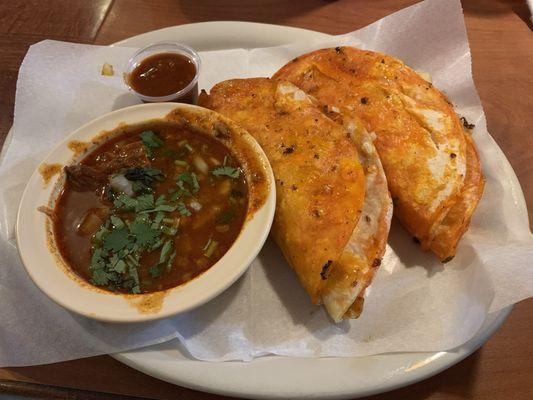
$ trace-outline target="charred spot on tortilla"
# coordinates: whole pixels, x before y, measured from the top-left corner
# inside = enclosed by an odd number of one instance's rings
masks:
[[[463,116],[459,118],[464,128],[468,130],[471,130],[475,128],[475,124],[470,124],[464,116]]]
[[[285,154],[285,155],[293,153],[295,151],[295,147],[296,146],[292,145],[288,147],[287,147],[283,150],[283,154]]]
[[[328,271],[333,261],[332,260],[328,260],[322,267],[322,269],[320,273],[322,280],[326,280],[327,278]]]

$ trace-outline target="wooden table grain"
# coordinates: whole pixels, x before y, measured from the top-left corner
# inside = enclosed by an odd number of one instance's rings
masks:
[[[45,1],[15,0],[0,0],[0,108],[0,145],[4,140],[12,122],[15,88],[19,66],[29,46],[43,39],[53,39],[85,43],[106,44],[154,29],[187,23],[216,20],[240,20],[279,24],[305,28],[336,34],[352,31],[415,2],[411,0],[337,1],[313,0],[301,1],[261,0],[150,0],[51,0]],[[524,1],[483,0],[464,0],[463,4],[467,29],[472,52],[474,78],[487,116],[489,130],[510,161],[522,185],[528,206],[530,224],[533,220],[533,101],[533,39],[528,9]],[[372,400],[413,399],[443,400],[448,399],[533,399],[533,299],[518,304],[500,330],[479,350],[459,364],[423,382],[385,394],[371,397]],[[82,399],[118,399],[136,397],[159,399],[222,399],[222,397],[181,388],[154,379],[121,364],[108,356],[102,356],[42,366],[0,369],[0,393],[14,393],[35,397]]]

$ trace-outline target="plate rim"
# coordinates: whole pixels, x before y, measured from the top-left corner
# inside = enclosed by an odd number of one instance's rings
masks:
[[[385,393],[414,384],[434,376],[454,366],[478,350],[503,324],[514,307],[510,306],[492,314],[493,320],[486,329],[482,329],[467,342],[461,346],[457,352],[448,351],[438,352],[411,352],[411,354],[443,355],[433,359],[429,355],[430,362],[417,369],[412,375],[401,378],[396,377],[378,387],[378,384],[364,389],[348,387],[340,388],[336,392],[316,390],[312,392],[302,392],[297,390],[281,391],[278,387],[266,389],[261,392],[241,387],[237,391],[234,385],[228,384],[223,387],[211,384],[208,377],[196,382],[186,378],[181,378],[174,376],[170,378],[159,370],[153,369],[149,365],[138,363],[142,355],[136,354],[139,349],[120,353],[110,354],[110,356],[130,367],[148,375],[166,382],[191,389],[223,396],[231,396],[239,398],[262,399],[306,399],[311,396],[323,399],[352,399]],[[257,358],[249,362],[234,361],[214,362],[195,360],[179,360],[185,362],[220,364],[228,363],[245,365],[257,362],[268,362],[274,360],[282,362],[286,360],[302,360],[302,358],[272,355]],[[343,360],[379,357],[385,357],[391,354],[379,354],[359,357],[328,357],[303,359],[315,362],[330,361],[336,359]],[[409,354],[405,352],[396,354]]]
[[[459,347],[459,351],[445,351],[443,356],[438,358],[438,363],[433,361],[418,369],[418,373],[410,377],[387,383],[369,390],[363,390],[351,388],[341,388],[337,391],[324,393],[315,391],[312,393],[313,397],[318,395],[322,398],[351,398],[371,395],[385,392],[407,386],[435,375],[451,367],[466,358],[480,347],[498,330],[514,307],[510,306],[492,314],[494,319],[485,329],[481,329],[466,343]],[[239,397],[270,398],[284,398],[288,396],[301,398],[308,397],[311,393],[280,392],[279,387],[272,391],[262,392],[240,388],[222,388],[209,385],[209,379],[198,380],[180,379],[175,376],[169,379],[158,371],[151,370],[150,366],[139,362],[143,355],[135,354],[139,349],[131,351],[113,354],[111,356],[129,366],[142,372],[167,382],[200,391]],[[241,30],[257,28],[265,30],[292,32],[311,35],[322,34],[325,38],[331,36],[324,33],[307,29],[291,27],[280,25],[239,21],[209,21],[167,27],[137,35],[120,41],[111,45],[128,46],[133,40],[140,40],[144,37],[155,35],[177,34],[178,30],[203,28],[219,26],[239,26]],[[503,152],[495,142],[513,185],[519,189],[519,201],[525,209],[525,199],[517,177]],[[298,358],[281,356],[268,356],[255,359],[249,363],[241,362],[244,366],[256,362],[262,362],[269,358],[284,359],[289,360]],[[362,357],[333,357],[313,359],[314,360],[360,358]],[[206,361],[190,360],[190,362],[204,363]],[[440,352],[424,352],[423,354],[436,354]]]
[[[142,33],[110,44],[110,46],[119,46],[130,47],[129,43],[149,37],[153,35],[161,35],[178,30],[200,29],[202,28],[207,29],[217,27],[231,27],[238,25],[244,29],[259,29],[273,31],[278,31],[281,27],[286,34],[290,33],[309,36],[321,36],[325,38],[334,36],[323,32],[303,28],[273,24],[249,21],[225,20],[221,20],[219,21],[208,21],[196,22],[178,25],[169,26]],[[287,43],[292,43],[295,41],[287,41]]]

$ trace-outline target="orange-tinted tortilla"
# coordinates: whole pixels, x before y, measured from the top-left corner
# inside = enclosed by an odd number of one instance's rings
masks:
[[[357,150],[342,127],[323,114],[304,93],[289,83],[281,83],[264,78],[224,81],[212,88],[209,95],[203,94],[200,99],[200,105],[210,108],[234,120],[255,137],[269,158],[276,178],[277,200],[276,214],[272,230],[273,236],[314,303],[321,303],[321,292],[326,284],[330,268],[341,256],[360,218],[365,198],[365,178]]]
[[[338,112],[344,125],[353,118],[360,118],[368,131],[376,134],[375,144],[381,159],[395,206],[395,215],[412,235],[420,241],[424,249],[432,249],[442,261],[453,257],[459,239],[466,230],[477,203],[482,193],[483,183],[479,161],[474,152],[467,150],[467,140],[460,121],[446,97],[418,74],[398,59],[379,53],[348,47],[339,47],[334,49],[324,49],[303,55],[288,63],[277,72],[273,77],[290,81],[313,96],[330,110]]]
[[[200,96],[200,104],[213,109],[231,118],[250,132],[264,149],[272,165],[277,183],[277,208],[273,228],[273,236],[314,302],[323,303],[334,321],[358,317],[362,309],[364,292],[379,265],[385,249],[391,214],[391,203],[383,171],[370,137],[361,124],[348,130],[333,121],[315,101],[290,83],[261,78],[220,82],[209,93]]]

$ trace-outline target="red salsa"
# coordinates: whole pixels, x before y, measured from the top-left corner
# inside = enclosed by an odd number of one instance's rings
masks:
[[[157,97],[170,95],[183,89],[192,82],[196,74],[196,67],[193,61],[188,57],[181,54],[168,52],[170,53],[160,53],[152,55],[142,60],[128,75],[127,79],[130,87],[139,93],[146,96]]]
[[[248,187],[241,167],[228,148],[209,135],[173,122],[155,122],[127,127],[112,139],[100,145],[79,163],[65,168],[66,182],[56,204],[54,226],[56,242],[64,260],[80,277],[101,288],[124,293],[146,293],[167,289],[185,283],[208,269],[224,255],[239,235],[247,214]]]

